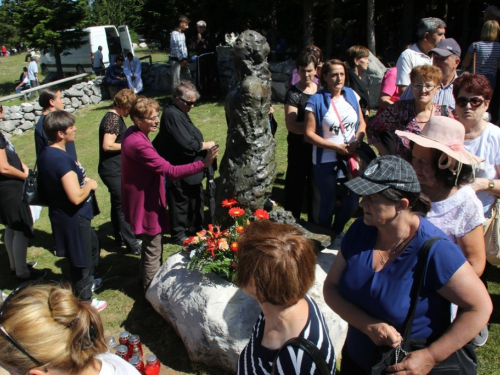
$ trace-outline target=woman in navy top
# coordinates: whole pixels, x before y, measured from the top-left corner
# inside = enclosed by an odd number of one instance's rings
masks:
[[[266,220],[260,220],[245,227],[245,232],[239,240],[238,259],[238,284],[245,293],[255,298],[263,310],[255,325],[249,342],[240,355],[238,363],[238,374],[252,374],[259,375],[270,374],[278,351],[287,340],[298,337],[309,341],[318,348],[331,374],[335,374],[335,353],[324,318],[317,305],[311,297],[306,295],[315,280],[316,257],[313,243],[303,236],[302,232],[291,225],[274,223]],[[321,373],[310,355],[297,347],[288,346],[281,351],[276,359],[276,374],[286,375],[297,374],[307,374],[316,375]]]
[[[92,287],[94,283],[94,273],[97,266],[100,251],[98,238],[90,223],[94,215],[90,194],[99,187],[96,181],[87,177],[85,169],[66,152],[66,143],[74,142],[76,129],[74,116],[64,111],[55,111],[47,114],[43,122],[43,130],[49,140],[49,145],[40,155],[38,160],[39,176],[43,192],[46,197],[49,208],[49,214],[55,246],[55,255],[68,258],[70,265],[70,275],[75,295],[83,301],[91,302],[92,296]],[[108,304],[94,299],[92,303],[97,309],[102,309]]]
[[[486,289],[465,258],[459,247],[448,240],[443,232],[422,217],[430,208],[430,201],[420,194],[420,187],[416,174],[409,163],[395,156],[383,156],[372,161],[362,176],[345,183],[348,188],[363,197],[360,204],[365,214],[351,226],[344,239],[324,284],[324,294],[326,303],[349,324],[346,341],[342,353],[341,371],[350,374],[366,374],[374,363],[380,361],[379,346],[398,347],[401,343],[405,321],[409,311],[414,274],[419,252],[426,240],[432,237],[443,237],[430,248],[427,262],[427,267],[415,314],[411,335],[411,339],[428,339],[428,348],[411,352],[401,363],[387,368],[387,372],[406,371],[410,373],[427,374],[436,364],[443,361],[470,341],[486,324],[492,310],[492,304]],[[457,304],[460,309],[456,319],[450,325],[450,302]]]

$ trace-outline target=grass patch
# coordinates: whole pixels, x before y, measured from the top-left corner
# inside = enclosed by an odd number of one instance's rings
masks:
[[[76,112],[76,146],[80,162],[86,168],[88,176],[99,181],[99,188],[96,192],[101,212],[92,222],[101,242],[102,251],[97,276],[105,278],[105,285],[97,297],[108,301],[109,305],[101,314],[105,323],[106,334],[117,336],[121,331],[126,330],[140,335],[146,352],[156,353],[162,364],[162,374],[188,373],[193,374],[221,374],[220,370],[191,362],[181,340],[170,326],[153,310],[144,307],[141,301],[143,297],[139,274],[139,257],[127,254],[123,251],[115,249],[113,240],[109,214],[109,193],[97,174],[98,152],[98,128],[102,118],[111,105],[110,100],[99,104],[85,107]],[[68,268],[66,259],[55,257],[52,252],[53,244],[50,225],[46,208],[35,225],[36,235],[30,242],[28,260],[38,260],[38,268],[47,270],[49,280],[63,281],[62,271]],[[221,146],[220,156],[224,154],[227,129],[223,103],[222,102],[201,102],[189,113],[193,123],[199,127],[206,140],[213,140]],[[479,365],[479,375],[500,374],[500,342],[499,314],[496,309],[491,317],[490,336],[487,345],[478,349]],[[282,205],[284,200],[283,186],[287,162],[286,128],[284,124],[283,104],[274,104],[275,116],[279,126],[276,135],[276,158],[278,173],[271,198]],[[0,95],[11,94],[23,65],[24,55],[18,55],[7,58],[2,58],[0,68],[5,74],[0,75]],[[33,167],[35,161],[34,136],[31,130],[21,135],[10,138],[21,158],[28,166]],[[0,289],[9,292],[17,286],[18,282],[8,271],[8,257],[3,242],[0,246],[0,262],[2,269],[0,273]],[[489,274],[489,289],[495,306],[500,306],[500,271],[493,266]],[[168,243],[163,248],[164,259],[181,248]],[[159,62],[166,62],[167,54],[156,53],[154,59]],[[156,97],[164,108],[170,98],[164,95]],[[130,119],[126,119],[127,125],[131,125]]]

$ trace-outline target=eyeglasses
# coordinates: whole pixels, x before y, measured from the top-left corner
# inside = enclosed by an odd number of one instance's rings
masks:
[[[189,101],[182,98],[178,98],[182,101],[187,105],[190,106],[194,106],[196,105],[196,101]]]
[[[456,105],[462,108],[466,107],[469,102],[472,108],[477,108],[487,100],[485,100],[479,97],[465,98],[467,97],[460,97],[456,99]]]
[[[428,84],[422,85],[424,84],[414,84],[416,85],[412,85],[413,90],[422,91],[425,87],[426,91],[431,91],[438,86],[430,84]]]
[[[153,116],[145,118],[145,120],[155,121],[155,120],[159,119],[159,115],[154,115],[156,116]]]
[[[38,366],[42,368],[43,364],[28,353],[21,344],[20,344],[6,331],[4,327],[0,325],[0,332],[9,342]],[[29,286],[33,285],[37,280],[32,280],[22,284],[15,289],[4,301],[0,309],[0,321],[1,321],[5,310],[9,300],[16,295],[22,290]]]

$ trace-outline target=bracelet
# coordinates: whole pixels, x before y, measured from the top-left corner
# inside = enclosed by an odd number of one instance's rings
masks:
[[[493,179],[488,179],[489,184],[488,185],[488,190],[491,190],[495,188],[495,183]]]

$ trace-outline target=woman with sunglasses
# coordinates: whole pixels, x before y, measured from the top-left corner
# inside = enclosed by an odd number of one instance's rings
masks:
[[[411,85],[415,99],[409,100],[401,100],[391,105],[384,111],[375,117],[367,126],[368,139],[378,150],[381,155],[386,155],[393,154],[401,157],[410,163],[412,158],[408,140],[402,138],[394,134],[395,130],[406,131],[419,134],[432,116],[445,116],[453,118],[452,109],[447,107],[442,106],[433,102],[433,98],[439,89],[442,78],[442,73],[440,69],[431,65],[423,65],[413,68],[410,74]]]
[[[133,233],[142,238],[141,253],[141,262],[144,291],[148,288],[151,281],[162,263],[162,233],[168,232],[169,226],[166,209],[165,177],[172,181],[203,173],[204,169],[211,165],[217,155],[218,147],[214,147],[207,151],[205,158],[181,165],[173,165],[158,154],[149,139],[149,133],[157,131],[159,123],[159,103],[153,99],[140,97],[132,104],[129,114],[135,125],[127,129],[122,140],[122,172],[121,176],[122,196],[122,209],[126,220],[130,225]]]
[[[60,375],[64,374],[81,375],[136,375],[140,373],[133,366],[115,354],[109,353],[104,334],[103,322],[97,310],[77,299],[69,288],[52,285],[34,285],[30,283],[24,283],[7,297],[0,309],[0,366],[13,375],[27,374],[34,375]]]
[[[5,226],[4,243],[8,254],[11,272],[21,280],[25,280],[37,278],[43,276],[41,272],[36,270],[30,269],[26,261],[28,245],[28,239],[34,237],[33,225],[33,221],[29,205],[22,201],[23,184],[28,175],[28,167],[22,163],[11,142],[0,131],[0,222]],[[0,119],[4,118],[4,109],[0,104]]]
[[[454,81],[453,89],[456,105],[455,111],[459,122],[465,127],[465,138],[464,147],[471,153],[486,160],[479,165],[475,172],[476,178],[472,186],[483,205],[485,218],[491,217],[491,210],[493,205],[500,193],[500,183],[499,179],[500,167],[500,129],[491,123],[485,121],[483,117],[489,106],[493,91],[486,76],[477,74],[460,76]]]
[[[182,81],[173,89],[173,101],[165,108],[161,118],[159,135],[153,140],[153,145],[161,156],[174,166],[178,166],[202,160],[206,157],[207,151],[215,146],[215,141],[205,141],[202,133],[193,123],[189,117],[189,113],[196,103],[200,96],[195,86],[189,81]],[[175,180],[167,179],[166,186],[169,206],[170,232],[172,241],[181,246],[186,239],[202,229],[204,216],[204,195],[202,182],[205,176],[204,170],[197,173]]]

